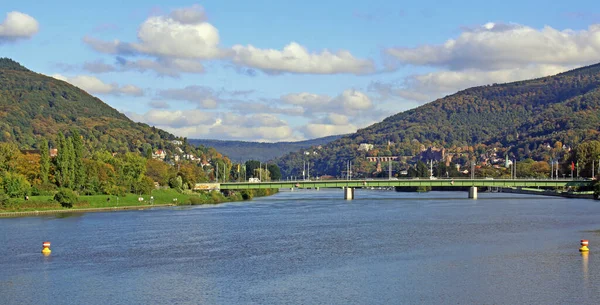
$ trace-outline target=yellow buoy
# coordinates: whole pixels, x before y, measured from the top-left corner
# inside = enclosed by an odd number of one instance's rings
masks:
[[[42,251],[41,251],[43,255],[48,256],[46,255],[50,255],[51,252],[50,247],[50,242],[46,241],[47,242],[43,242],[43,247]]]
[[[589,251],[588,244],[589,244],[588,240],[581,240],[581,248],[579,248],[579,251],[583,252],[587,252]]]

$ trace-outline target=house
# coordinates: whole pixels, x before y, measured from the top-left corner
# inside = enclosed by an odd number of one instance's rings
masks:
[[[190,154],[185,154],[181,157],[184,159],[193,161],[197,159],[196,158],[194,155]]]
[[[362,142],[359,146],[358,151],[363,151],[367,152],[372,149],[374,148],[373,144],[363,143]]]
[[[172,140],[171,143],[175,145],[182,145],[183,143],[182,141],[178,140]]]
[[[166,156],[166,152],[164,150],[160,149],[159,149],[157,150],[156,150],[152,157],[154,158],[152,159],[157,159],[164,160]]]
[[[49,150],[50,156],[51,157],[56,157],[58,153],[58,149],[54,148],[53,148]]]

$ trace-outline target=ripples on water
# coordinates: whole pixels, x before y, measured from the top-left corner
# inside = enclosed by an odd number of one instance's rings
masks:
[[[600,235],[589,230],[600,229],[600,205],[595,201],[507,194],[480,194],[479,200],[470,200],[461,192],[402,193],[357,190],[357,200],[345,201],[340,190],[285,192],[250,202],[224,204],[219,206],[165,208],[143,211],[73,214],[58,216],[0,219],[0,304],[389,304],[556,304],[573,303],[596,304],[600,298],[599,265],[594,248],[600,249]],[[581,238],[590,239],[591,254],[584,259],[577,250]],[[52,241],[52,256],[41,256],[41,243],[46,240]]]

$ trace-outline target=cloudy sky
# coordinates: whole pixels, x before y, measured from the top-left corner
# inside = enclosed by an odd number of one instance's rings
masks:
[[[300,140],[353,132],[396,113],[410,109],[470,86],[519,80],[555,74],[579,66],[600,62],[600,2],[594,1],[420,1],[261,0],[251,1],[210,0],[205,2],[136,0],[72,1],[18,0],[0,5],[0,56],[13,58],[32,70],[69,82],[98,97],[131,118],[189,138],[225,139],[274,142]]]

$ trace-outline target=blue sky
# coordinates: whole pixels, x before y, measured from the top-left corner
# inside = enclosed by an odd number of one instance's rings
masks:
[[[0,56],[13,58],[32,70],[69,82],[93,94],[131,118],[189,138],[225,139],[259,141],[292,141],[353,132],[399,112],[410,109],[465,88],[490,83],[500,83],[555,74],[579,66],[600,62],[600,4],[594,1],[443,1],[301,1],[104,1],[100,2],[19,0],[0,5]]]

